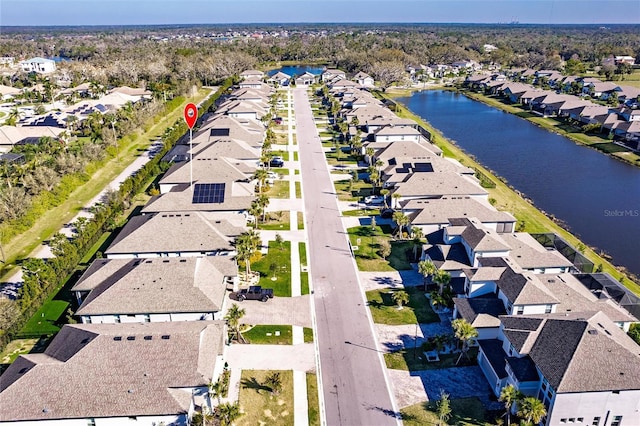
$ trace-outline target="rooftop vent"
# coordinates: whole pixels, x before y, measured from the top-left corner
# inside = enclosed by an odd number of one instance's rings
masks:
[[[144,335],[144,340],[152,340],[153,337],[150,335],[146,335],[145,337]]]
[[[588,330],[588,333],[591,335],[596,335],[598,334],[597,330],[593,329],[592,330]]]
[[[135,340],[135,336],[127,336],[127,340],[129,341],[133,341]]]
[[[112,338],[114,339],[112,340],[116,341],[120,341],[122,340],[122,336],[116,336]]]
[[[162,334],[161,339],[165,340],[169,340],[170,339],[170,335],[163,335]]]

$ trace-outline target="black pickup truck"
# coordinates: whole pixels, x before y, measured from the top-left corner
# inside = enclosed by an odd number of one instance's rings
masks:
[[[237,299],[241,302],[247,299],[250,300],[259,300],[265,302],[269,299],[274,297],[273,293],[273,289],[262,288],[261,286],[251,286],[247,289],[241,289],[237,294]]]

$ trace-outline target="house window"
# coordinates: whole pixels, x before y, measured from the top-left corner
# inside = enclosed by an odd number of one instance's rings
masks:
[[[592,426],[599,426],[601,417],[594,417],[593,419]]]
[[[524,306],[517,306],[516,316],[517,315],[522,315],[524,312]]]
[[[568,419],[569,423],[573,423],[575,422],[575,418],[570,418]]]
[[[94,418],[91,418],[87,419],[87,426],[96,426],[96,423]]]
[[[561,424],[563,424],[567,422],[567,418],[561,418],[560,421]]]
[[[120,316],[121,315],[115,315],[115,318],[114,316],[115,323],[121,323]]]
[[[579,417],[578,419],[577,417],[577,422],[581,423],[585,420],[584,419],[583,417]]]
[[[611,426],[620,426],[622,423],[623,416],[614,416],[612,421]]]
[[[552,312],[552,306],[553,305],[549,304],[545,306],[545,313],[548,314]]]
[[[144,317],[144,322],[150,322],[150,314],[145,314]]]

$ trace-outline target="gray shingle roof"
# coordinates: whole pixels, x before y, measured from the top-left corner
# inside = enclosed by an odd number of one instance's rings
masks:
[[[207,220],[204,215],[198,212],[172,214],[168,213],[148,214],[132,217],[105,252],[108,255],[141,253],[233,251],[232,242],[234,237],[244,232],[244,228],[237,228],[225,220],[213,221]]]
[[[469,322],[476,328],[491,327],[499,328],[500,324],[499,316],[507,314],[502,301],[496,297],[477,297],[475,298],[454,298],[454,302],[460,315]]]
[[[191,387],[206,387],[212,377],[217,356],[222,354],[224,346],[224,323],[220,321],[194,321],[190,322],[98,325],[65,325],[43,354],[33,354],[19,358],[0,378],[0,421],[40,420],[181,414],[188,411],[190,398],[176,397],[176,392],[191,395]]]
[[[437,199],[409,200],[403,207],[405,211],[415,210],[414,212],[408,213],[412,224],[419,225],[448,224],[450,218],[459,217],[476,217],[481,223],[508,222],[514,223],[516,220],[510,213],[498,211],[489,206],[469,197],[452,197],[447,196]],[[504,233],[501,235],[504,240]]]
[[[217,312],[221,310],[226,291],[225,274],[219,270],[212,261],[213,257],[207,257],[106,260],[94,261],[103,267],[89,269],[83,276],[73,290],[91,290],[76,313],[81,316],[88,315],[164,313]],[[228,263],[227,270],[235,266],[235,261],[227,256],[224,260]]]

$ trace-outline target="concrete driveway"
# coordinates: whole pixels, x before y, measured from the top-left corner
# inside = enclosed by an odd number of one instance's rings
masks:
[[[254,325],[261,324],[268,325],[272,324],[285,325],[292,325],[304,327],[312,327],[310,307],[310,295],[295,297],[275,297],[266,302],[247,300],[242,302],[238,302],[232,299],[227,301],[225,312],[234,303],[238,304],[241,308],[245,309],[245,315],[240,322]]]

